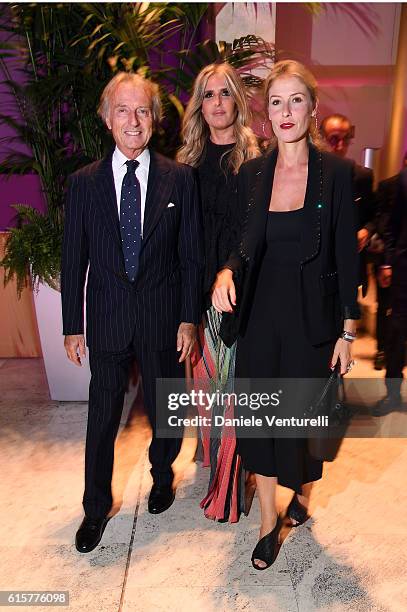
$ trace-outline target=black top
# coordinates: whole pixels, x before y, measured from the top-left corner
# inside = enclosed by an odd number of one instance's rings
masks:
[[[268,264],[276,265],[282,268],[284,274],[287,266],[296,266],[299,270],[300,262],[299,246],[301,234],[301,223],[303,208],[281,211],[269,210],[267,215],[266,240],[266,248],[263,261],[266,260]]]
[[[226,261],[239,239],[240,225],[237,209],[237,182],[236,177],[229,168],[227,163],[234,144],[221,145],[215,144],[208,139],[198,170],[198,179],[202,204],[204,231],[205,259],[205,266],[203,290],[204,296],[204,310],[210,307],[210,290],[213,284],[217,273]]]

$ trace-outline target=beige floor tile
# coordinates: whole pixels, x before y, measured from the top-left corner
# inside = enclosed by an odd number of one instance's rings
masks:
[[[242,587],[217,587],[213,589],[198,587],[162,587],[158,590],[154,587],[127,587],[125,596],[123,612],[143,612],[153,610],[157,612],[208,612],[297,612],[298,608],[295,596],[291,587],[275,585],[271,587],[258,586]]]

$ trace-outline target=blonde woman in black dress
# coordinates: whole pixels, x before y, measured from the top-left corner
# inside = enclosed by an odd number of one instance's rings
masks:
[[[217,276],[212,298],[213,305],[218,312],[235,313],[225,317],[221,335],[227,345],[237,338],[236,378],[325,378],[339,359],[342,375],[351,367],[351,342],[354,338],[359,311],[356,300],[358,280],[356,225],[352,195],[352,168],[350,163],[319,149],[316,124],[317,95],[315,78],[303,65],[293,61],[282,61],[275,65],[265,83],[265,93],[274,134],[274,146],[266,158],[253,160],[243,165],[238,175],[238,200],[247,212],[246,227],[241,245]],[[238,435],[238,447],[245,469],[255,473],[261,511],[260,539],[252,555],[253,566],[260,570],[266,569],[276,559],[281,521],[276,511],[275,494],[277,483],[293,489],[294,495],[287,512],[294,526],[306,521],[310,484],[322,477],[322,463],[310,457],[305,439],[283,438],[247,439]],[[235,280],[244,279],[237,304]]]

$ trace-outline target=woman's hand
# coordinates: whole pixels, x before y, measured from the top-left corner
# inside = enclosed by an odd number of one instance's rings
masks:
[[[340,363],[340,374],[346,374],[351,368],[353,364],[352,356],[351,351],[351,343],[343,338],[339,338],[336,343],[335,346],[331,362],[331,369],[333,370],[339,359]]]
[[[369,231],[365,228],[360,229],[357,234],[358,244],[358,252],[361,252],[367,245],[369,241],[370,235]]]
[[[387,266],[383,268],[379,268],[377,279],[378,283],[381,288],[386,288],[391,286],[392,274],[392,268],[391,266]]]
[[[212,303],[214,308],[219,312],[233,312],[233,308],[236,304],[236,295],[235,286],[233,280],[233,272],[229,269],[224,269],[218,273],[214,284],[212,288]]]

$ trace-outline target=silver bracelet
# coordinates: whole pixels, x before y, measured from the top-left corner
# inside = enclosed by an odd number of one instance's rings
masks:
[[[356,338],[356,334],[353,333],[348,331],[344,330],[341,335],[340,337],[345,340],[349,342],[353,342]]]

